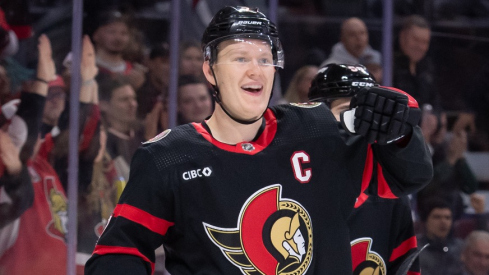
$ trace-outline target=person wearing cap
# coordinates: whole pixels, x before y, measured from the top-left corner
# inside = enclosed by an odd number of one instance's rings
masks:
[[[66,86],[61,76],[57,75],[55,80],[48,82],[48,91],[47,95],[43,114],[42,118],[41,133],[41,137],[43,137],[54,129],[59,132],[58,123],[60,117],[65,108],[66,100]]]
[[[106,12],[102,12],[98,17],[99,18],[98,25],[93,33],[92,38],[95,44],[96,54],[96,62],[99,69],[98,79],[105,76],[122,75],[127,76],[130,80],[131,84],[135,90],[139,89],[143,84],[145,80],[145,76],[146,68],[140,64],[131,62],[124,60],[123,53],[130,42],[131,34],[127,16],[116,10],[111,10]]]
[[[214,89],[213,95],[217,103],[211,117],[200,123],[185,124],[162,132],[139,148],[132,159],[129,180],[111,217],[86,266],[85,274],[150,274],[154,271],[155,249],[164,245],[167,271],[173,274],[351,274],[352,268],[347,219],[360,192],[368,146],[375,147],[378,158],[386,162],[386,170],[393,193],[412,192],[423,186],[431,177],[432,169],[428,153],[418,129],[408,125],[404,117],[409,118],[407,96],[374,91],[368,97],[357,98],[358,108],[373,111],[366,103],[365,98],[376,98],[395,108],[402,119],[394,121],[389,109],[381,116],[390,132],[378,135],[375,127],[369,127],[360,111],[355,118],[357,135],[340,131],[337,122],[323,103],[293,104],[268,107],[276,71],[284,65],[284,57],[276,26],[262,13],[252,7],[223,7],[213,18],[201,38],[204,55],[203,73]],[[408,182],[403,174],[390,174],[393,165],[405,167],[403,172],[416,170]]]

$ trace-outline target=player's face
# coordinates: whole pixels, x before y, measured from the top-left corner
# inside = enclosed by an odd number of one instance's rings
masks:
[[[452,214],[450,209],[446,208],[434,208],[429,215],[426,222],[426,233],[428,237],[435,238],[439,238],[443,239],[447,237],[450,231],[452,223]]]
[[[213,67],[222,102],[228,112],[235,117],[245,120],[257,119],[261,116],[267,107],[273,84],[275,69],[273,65],[273,56],[269,44],[261,40],[249,39],[241,39],[239,40],[228,40],[219,44],[217,62]],[[207,80],[214,85],[216,84],[207,62],[203,67]],[[216,105],[216,109],[221,108]]]
[[[426,54],[429,48],[430,42],[431,31],[427,28],[422,28],[415,26],[401,32],[400,35],[400,41],[399,39],[401,49],[409,58],[412,62],[416,63],[420,61]]]
[[[463,254],[462,259],[467,269],[472,273],[470,274],[479,275],[479,274],[484,275],[489,274],[489,241],[485,240],[480,240],[473,243],[471,247],[467,248],[467,249]]]
[[[344,98],[339,98],[331,102],[331,106],[330,107],[331,111],[335,117],[337,121],[340,121],[340,114],[341,112],[349,110],[350,103],[351,99],[351,97],[346,97]]]
[[[212,104],[211,97],[209,93],[205,84],[188,84],[180,87],[178,91],[178,109],[179,113],[182,117],[182,119],[185,123],[194,122],[200,122],[212,114]]]
[[[127,46],[129,42],[130,38],[129,28],[125,23],[121,22],[114,22],[101,27],[95,32],[94,36],[94,40],[97,46],[111,53],[116,54],[120,54]]]

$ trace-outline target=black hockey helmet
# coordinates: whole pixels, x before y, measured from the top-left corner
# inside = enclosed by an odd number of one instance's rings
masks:
[[[204,32],[201,42],[205,60],[209,60],[211,65],[216,61],[217,55],[217,47],[220,42],[231,39],[249,38],[263,40],[267,42],[271,47],[274,65],[283,69],[284,61],[284,56],[282,46],[278,37],[278,33],[275,24],[270,21],[263,13],[259,12],[257,8],[239,7],[235,7],[227,6],[220,10],[213,18]]]
[[[311,84],[308,96],[310,101],[315,101],[330,102],[335,99],[343,97],[352,97],[362,88],[367,87],[378,86],[373,77],[363,65],[333,64],[328,64],[320,69]]]

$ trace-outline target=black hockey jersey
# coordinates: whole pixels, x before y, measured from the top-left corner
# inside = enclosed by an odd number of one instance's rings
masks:
[[[359,198],[354,210],[348,220],[350,231],[352,254],[352,264],[353,274],[364,274],[366,270],[377,271],[379,275],[391,274],[395,274],[401,265],[417,248],[417,241],[414,232],[413,224],[409,202],[404,196],[398,199],[388,199],[370,196],[362,194]],[[416,260],[409,270],[409,275],[420,275],[419,264]]]
[[[113,214],[86,267],[86,274],[150,274],[154,268],[154,250],[163,243],[166,254],[166,267],[171,274],[350,274],[352,265],[347,220],[356,198],[361,192],[368,146],[360,136],[348,136],[341,132],[336,121],[323,103],[278,106],[268,109],[264,116],[266,123],[262,133],[253,141],[230,145],[219,142],[200,124],[188,124],[163,132],[137,151],[132,161],[129,181]],[[394,194],[417,190],[430,180],[432,172],[430,157],[419,130],[416,128],[410,141],[404,149],[393,145],[372,147],[377,158],[383,162],[384,172]]]

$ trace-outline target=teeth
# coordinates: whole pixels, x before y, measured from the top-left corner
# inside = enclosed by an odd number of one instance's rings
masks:
[[[260,89],[263,87],[260,85],[246,85],[242,87],[245,89]]]

